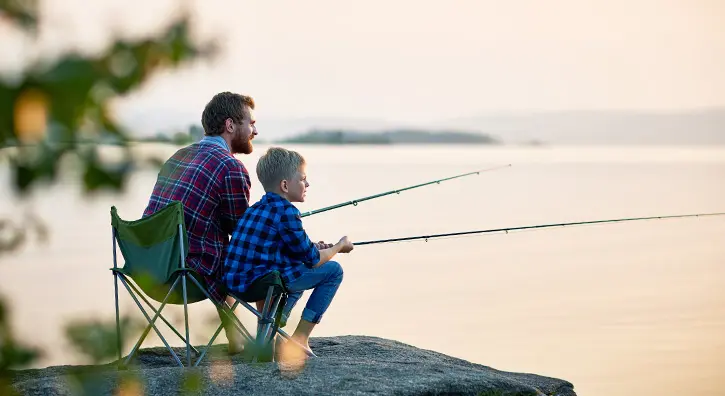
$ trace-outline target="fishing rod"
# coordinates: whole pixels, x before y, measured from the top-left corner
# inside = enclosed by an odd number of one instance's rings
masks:
[[[386,192],[365,197],[318,209],[306,212],[301,214],[300,217],[305,217],[319,213],[347,206],[352,205],[356,206],[361,202],[397,193],[433,184],[439,184],[442,182],[475,174],[479,174],[483,172],[491,171],[512,166],[508,163],[507,165],[499,166],[466,173],[449,177],[420,184]]]
[[[618,219],[600,220],[564,223],[536,225],[504,228],[469,231],[449,233],[396,238],[358,242],[353,243],[354,246],[395,242],[419,240],[423,239],[427,241],[428,239],[478,234],[495,233],[503,232],[507,233],[511,231],[557,227],[608,223],[632,221],[643,220],[666,219],[693,217],[700,217],[725,215],[725,211],[720,213],[689,214],[681,215],[658,216],[648,217],[626,218]]]

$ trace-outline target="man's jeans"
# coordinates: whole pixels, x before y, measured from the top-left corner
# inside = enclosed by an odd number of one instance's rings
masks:
[[[343,279],[343,270],[339,263],[335,261],[329,261],[316,268],[306,270],[300,277],[285,285],[289,291],[288,299],[283,312],[283,323],[286,323],[291,311],[305,290],[313,289],[312,293],[302,313],[302,319],[314,323],[319,323],[323,315],[330,305]]]

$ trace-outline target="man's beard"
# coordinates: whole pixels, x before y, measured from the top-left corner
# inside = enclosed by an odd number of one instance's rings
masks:
[[[253,146],[251,140],[251,134],[248,138],[244,138],[241,134],[232,139],[231,144],[232,153],[235,154],[239,153],[242,154],[251,154],[253,151]]]

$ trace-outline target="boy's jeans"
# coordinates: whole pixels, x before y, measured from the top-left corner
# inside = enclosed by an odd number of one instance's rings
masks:
[[[286,323],[291,311],[305,290],[313,289],[312,293],[302,313],[302,319],[314,323],[319,323],[323,315],[331,303],[333,298],[343,279],[343,270],[339,263],[335,261],[329,261],[316,268],[306,270],[300,277],[285,285],[289,291],[288,299],[283,312],[282,322]]]

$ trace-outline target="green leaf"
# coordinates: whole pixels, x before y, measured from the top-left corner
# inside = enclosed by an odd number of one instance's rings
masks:
[[[106,360],[112,360],[117,358],[117,346],[116,325],[115,320],[103,321],[95,319],[93,320],[79,321],[71,322],[65,329],[65,333],[68,340],[73,346],[78,351],[89,359],[93,364],[97,364]],[[128,317],[122,317],[120,323],[121,331],[125,339],[131,339],[142,327],[139,321],[133,320]]]
[[[10,322],[10,318],[5,305],[4,301],[0,298],[0,341],[3,341],[0,344],[0,382],[8,370],[22,367],[30,364],[37,359],[40,355],[39,351],[33,348],[27,347],[16,342],[11,331]]]
[[[57,147],[52,146],[49,142],[45,142],[39,145],[28,147],[23,147],[19,148],[20,152],[11,162],[13,171],[15,176],[15,185],[21,193],[27,193],[32,185],[42,180],[51,182],[55,180],[57,176],[58,165],[64,154],[68,151],[68,147],[61,145]]]
[[[0,147],[4,147],[10,142],[15,141],[14,124],[14,103],[17,96],[17,89],[0,81]]]
[[[115,190],[122,190],[124,186],[130,169],[132,165],[129,160],[120,165],[113,167],[101,164],[98,160],[93,159],[86,162],[85,167],[85,171],[83,176],[85,191],[90,192],[106,189]]]
[[[185,371],[182,380],[182,390],[183,394],[188,395],[193,395],[197,394],[202,390],[203,382],[203,376],[198,368],[193,368]]]
[[[0,240],[0,256],[4,253],[17,250],[25,241],[26,237],[26,230],[21,226],[16,225],[8,219],[0,219],[0,235],[4,236]]]
[[[32,31],[33,33],[38,21],[37,14],[37,0],[0,0],[0,13],[4,14],[27,30]]]
[[[15,174],[15,185],[21,193],[27,192],[36,179],[36,170],[31,166],[26,165],[16,162],[13,165],[13,170]]]
[[[100,77],[92,59],[87,59],[71,54],[63,58],[56,64],[44,72],[36,72],[31,81],[37,84],[40,89],[48,94],[50,98],[51,118],[71,131],[77,131],[88,104],[92,89]]]

